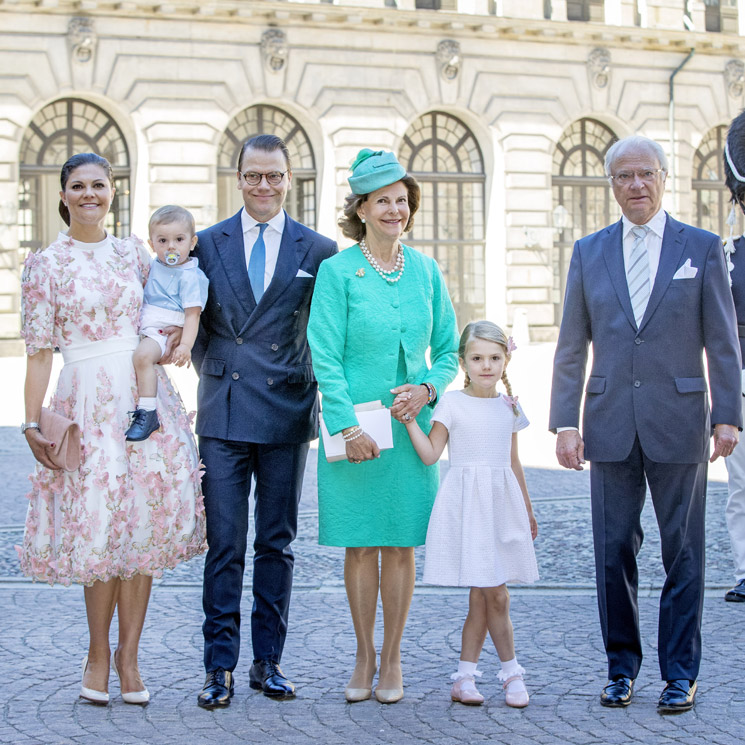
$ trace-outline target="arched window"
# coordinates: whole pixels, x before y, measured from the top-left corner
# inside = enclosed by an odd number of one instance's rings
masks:
[[[554,320],[556,325],[560,325],[568,268],[574,242],[579,238],[600,229],[620,217],[620,210],[614,199],[604,172],[604,161],[607,150],[618,139],[613,131],[598,121],[589,118],[576,121],[563,134],[554,152],[552,181],[553,193],[553,211],[554,247],[552,260],[554,281],[553,288]]]
[[[116,123],[103,109],[85,100],[69,98],[56,101],[46,106],[33,118],[26,131],[21,144],[20,163],[18,227],[20,248],[36,250],[50,244],[65,226],[58,214],[60,184],[59,177],[61,167],[68,158],[79,152],[94,152],[108,159],[114,170],[116,193],[106,223],[106,229],[117,237],[130,234],[130,163],[128,149],[123,134]]]
[[[221,138],[218,155],[218,219],[223,220],[237,212],[243,205],[241,193],[237,188],[236,176],[240,151],[244,141],[258,134],[273,134],[283,139],[289,150],[293,174],[291,187],[286,198],[285,209],[291,217],[312,228],[316,227],[316,171],[314,155],[309,138],[297,120],[279,108],[267,105],[257,105],[243,110],[229,124]]]
[[[695,225],[726,238],[729,234],[729,226],[725,224],[731,208],[729,201],[731,195],[724,183],[723,154],[727,131],[727,126],[721,125],[709,131],[702,140],[694,156],[692,188],[695,207]],[[737,223],[735,227],[735,235],[741,235],[743,231],[743,216],[741,210],[737,210]]]
[[[401,164],[421,183],[422,199],[415,225],[405,241],[436,259],[444,275],[456,312],[460,328],[471,320],[483,317],[485,313],[484,272],[484,199],[485,176],[482,154],[475,137],[462,121],[444,112],[431,112],[421,117],[412,124],[404,136],[399,153]]]

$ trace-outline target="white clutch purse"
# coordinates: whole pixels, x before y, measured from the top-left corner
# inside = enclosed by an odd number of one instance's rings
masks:
[[[393,448],[391,418],[390,411],[378,400],[357,404],[354,408],[360,426],[376,443],[381,451]],[[340,431],[331,437],[321,414],[320,419],[320,427],[327,461],[334,462],[346,459],[346,444]]]

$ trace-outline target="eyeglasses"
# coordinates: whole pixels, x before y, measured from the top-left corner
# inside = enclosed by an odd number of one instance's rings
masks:
[[[287,172],[277,172],[261,173],[248,171],[241,174],[245,182],[250,186],[255,186],[261,184],[262,177],[265,177],[268,184],[272,186],[276,186],[280,184]]]
[[[636,176],[641,181],[645,183],[649,183],[653,182],[658,174],[665,172],[663,169],[634,171],[622,171],[608,178],[620,186],[625,186],[630,184],[634,181]]]

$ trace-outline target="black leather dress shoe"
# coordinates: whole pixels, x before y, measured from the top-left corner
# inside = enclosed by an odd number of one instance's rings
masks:
[[[725,593],[725,600],[731,602],[745,602],[745,579],[740,579],[734,587]]]
[[[659,699],[658,706],[658,712],[663,713],[675,713],[689,710],[693,708],[695,695],[697,688],[697,682],[684,679],[668,681]]]
[[[600,696],[600,704],[607,707],[624,707],[630,704],[632,696],[634,680],[624,676],[617,676],[608,682]]]
[[[232,672],[220,668],[208,672],[206,678],[203,689],[198,696],[198,705],[203,708],[210,709],[221,707],[226,707],[230,704],[230,700],[234,693],[234,681]]]
[[[262,690],[265,696],[280,699],[285,699],[295,697],[295,685],[285,677],[278,663],[271,660],[260,660],[254,662],[249,672],[249,684],[252,689],[258,690]]]

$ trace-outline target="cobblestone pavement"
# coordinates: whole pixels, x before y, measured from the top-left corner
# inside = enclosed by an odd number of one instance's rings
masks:
[[[626,710],[609,710],[599,706],[598,695],[605,680],[605,665],[594,597],[588,474],[540,468],[526,469],[540,530],[536,544],[541,578],[537,586],[513,590],[512,615],[519,658],[528,671],[531,703],[524,711],[507,708],[496,679],[498,660],[488,641],[479,667],[485,672],[479,687],[487,698],[483,707],[466,707],[450,702],[448,678],[459,655],[461,627],[467,607],[467,591],[417,585],[403,644],[405,699],[392,707],[371,701],[348,705],[342,692],[353,663],[354,637],[342,585],[343,550],[318,546],[314,464],[316,450],[312,450],[303,494],[300,533],[296,545],[296,582],[283,668],[299,688],[297,700],[277,703],[248,688],[249,638],[245,635],[243,656],[236,672],[236,695],[229,709],[212,712],[201,711],[195,703],[203,678],[201,663],[201,558],[190,561],[156,581],[141,648],[141,671],[153,697],[146,708],[124,705],[112,675],[112,704],[101,709],[78,700],[79,666],[87,642],[82,590],[45,587],[20,578],[13,545],[21,540],[27,478],[33,461],[15,428],[0,427],[0,458],[5,487],[0,491],[0,744],[37,745],[264,743],[272,741],[291,744],[468,743],[499,741],[513,745],[541,745],[614,743],[740,743],[745,711],[741,633],[745,619],[745,606],[724,603],[721,590],[731,584],[731,558],[723,514],[727,486],[719,481],[709,482],[707,535],[707,593],[704,618],[704,655],[695,710],[671,718],[658,716],[655,706],[661,687],[656,661],[657,593],[663,581],[657,532],[650,504],[643,513],[646,537],[640,556],[641,595],[640,608],[646,658],[639,677],[633,704]],[[250,610],[250,593],[243,599],[246,619]]]

